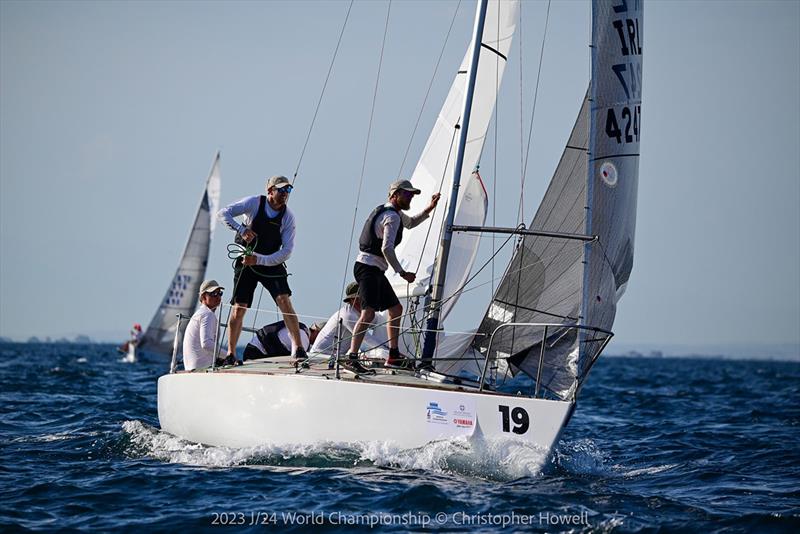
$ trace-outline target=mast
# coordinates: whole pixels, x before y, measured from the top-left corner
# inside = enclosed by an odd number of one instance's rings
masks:
[[[461,116],[462,118],[456,158],[454,168],[453,182],[443,234],[440,244],[435,269],[435,274],[430,304],[431,314],[427,322],[422,357],[423,364],[431,364],[436,345],[436,336],[439,329],[440,305],[443,295],[446,272],[453,232],[452,227],[455,216],[466,144],[479,58],[488,2],[488,0],[479,0],[477,8],[472,41],[471,59]]]

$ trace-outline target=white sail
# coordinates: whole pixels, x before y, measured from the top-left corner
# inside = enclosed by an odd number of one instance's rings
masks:
[[[518,0],[504,1],[491,0],[488,5],[469,127],[469,137],[465,151],[455,224],[464,225],[482,225],[485,221],[488,201],[486,191],[479,177],[473,172],[480,159],[506,63],[518,17]],[[434,193],[443,191],[443,198],[447,197],[452,185],[452,177],[456,154],[457,134],[467,78],[470,45],[411,178],[412,183],[422,191],[412,207],[412,212],[423,207]],[[430,284],[442,227],[447,208],[443,201],[427,221],[415,228],[404,232],[404,239],[397,248],[397,256],[405,270],[418,273],[416,281],[410,285],[395,273],[386,272],[399,297],[425,294]],[[441,316],[443,320],[458,298],[459,292],[468,276],[476,255],[479,242],[479,236],[461,232],[454,235],[449,261]]]
[[[147,351],[169,355],[172,351],[176,327],[178,323],[177,314],[191,315],[197,306],[199,286],[204,278],[209,254],[211,238],[216,218],[211,216],[218,210],[221,185],[219,164],[220,156],[217,152],[211,171],[206,181],[201,199],[181,260],[169,286],[138,347]],[[185,321],[181,326],[185,328]]]

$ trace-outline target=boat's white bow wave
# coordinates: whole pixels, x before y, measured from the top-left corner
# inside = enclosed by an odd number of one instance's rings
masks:
[[[384,441],[345,443],[320,442],[308,445],[265,445],[256,447],[236,448],[201,445],[178,437],[136,420],[128,420],[121,425],[128,443],[125,453],[132,457],[148,457],[167,462],[204,467],[221,467],[252,466],[342,468],[371,466],[438,473],[453,473],[485,479],[504,481],[539,475],[548,460],[547,451],[517,439],[479,439],[457,438],[432,442],[418,448],[403,449]]]

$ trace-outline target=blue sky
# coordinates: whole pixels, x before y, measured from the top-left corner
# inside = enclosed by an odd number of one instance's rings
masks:
[[[100,339],[123,338],[132,322],[148,322],[172,276],[215,151],[222,150],[222,203],[260,192],[269,175],[294,173],[347,6],[344,2],[2,2],[0,13],[0,335],[18,339],[86,333]],[[645,5],[642,138],[635,267],[614,328],[619,345],[729,345],[800,343],[800,2],[680,2],[652,1]],[[386,2],[356,2],[290,203],[299,220],[296,251],[289,265],[296,309],[307,316],[326,316],[335,309],[346,261],[350,233],[387,6]],[[358,227],[398,172],[456,2],[395,1],[392,8],[357,221]],[[588,82],[589,3],[555,2],[550,11],[525,192],[525,219],[529,222],[560,155]],[[547,3],[527,1],[522,4],[522,75],[518,44],[514,45],[500,99],[497,143],[490,133],[480,167],[498,206],[494,223],[514,226],[519,190],[520,128],[527,132]],[[468,42],[474,4],[463,2],[402,175],[410,174]],[[446,328],[458,331],[476,326],[489,298],[488,285],[465,296]],[[230,284],[231,270],[224,251],[233,234],[219,227],[207,275]],[[276,315],[260,313],[259,324]]]

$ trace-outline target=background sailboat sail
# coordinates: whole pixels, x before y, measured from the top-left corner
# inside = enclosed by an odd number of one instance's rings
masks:
[[[151,352],[171,355],[177,322],[176,314],[192,315],[197,305],[199,287],[205,275],[211,240],[216,219],[213,215],[219,208],[220,186],[219,153],[216,154],[191,231],[178,267],[161,303],[154,315],[139,346]]]
[[[479,160],[495,104],[499,84],[502,79],[518,16],[518,1],[493,1],[488,4],[469,130],[469,137],[465,152],[455,224],[470,225],[483,225],[487,209],[487,195],[480,178],[472,172]],[[457,132],[467,79],[469,47],[411,178],[412,183],[421,190],[418,209],[436,192],[449,192],[452,187],[452,178],[456,149]],[[417,272],[417,281],[410,286],[394,272],[386,272],[399,297],[424,294],[430,284],[446,208],[441,204],[428,221],[404,234],[404,239],[397,249],[398,258],[407,271]],[[454,235],[448,266],[448,275],[444,293],[445,299],[453,295],[465,282],[475,258],[479,241],[479,236],[461,233]],[[443,305],[442,314],[443,319],[457,299],[457,294]]]
[[[593,2],[593,42],[591,98],[585,98],[564,152],[530,229],[596,236],[593,242],[538,236],[525,236],[515,253],[480,326],[472,346],[485,356],[489,343],[489,337],[499,325],[513,322],[582,325],[609,331],[613,324],[617,301],[624,290],[632,267],[638,173],[641,91],[641,49],[642,7],[639,1],[602,0]],[[539,386],[559,398],[566,399],[572,396],[602,349],[608,334],[550,327],[548,331]],[[492,357],[509,358],[512,368],[537,377],[544,328],[510,327],[499,331],[492,343]]]

